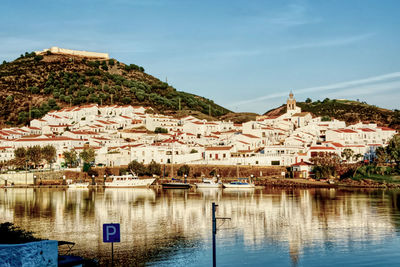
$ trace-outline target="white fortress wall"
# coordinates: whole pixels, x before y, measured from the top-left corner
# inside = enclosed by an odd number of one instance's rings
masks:
[[[60,48],[58,47],[52,47],[49,49],[45,49],[42,51],[35,51],[36,54],[41,54],[46,52],[49,51],[52,53],[57,54],[63,54],[80,56],[89,57],[100,58],[109,59],[109,54],[107,53],[103,53],[84,51],[76,50]]]

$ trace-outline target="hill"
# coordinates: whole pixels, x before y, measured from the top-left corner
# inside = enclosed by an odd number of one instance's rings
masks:
[[[190,113],[202,115],[207,118],[213,118],[220,117],[230,111],[203,97],[177,90],[170,85],[144,72],[144,68],[134,64],[127,65],[114,59],[96,59],[79,56],[56,54],[48,52],[43,55],[37,55],[33,52],[22,55],[17,59],[11,62],[4,62],[0,66],[0,126],[9,125],[22,125],[27,123],[30,118],[39,118],[51,110],[74,105],[83,105],[87,103],[97,103],[101,105],[117,104],[122,105],[144,105],[153,107],[156,112],[168,114]]]
[[[353,124],[360,121],[365,122],[376,123],[381,126],[388,126],[400,130],[400,110],[394,110],[394,111],[377,107],[366,103],[348,100],[325,99],[324,101],[317,101],[313,102],[309,101],[305,102],[296,102],[297,106],[301,107],[302,111],[309,112],[316,116],[320,116],[326,119],[333,118],[344,121],[348,124]],[[286,105],[281,105],[283,106],[271,110],[265,113],[265,115],[280,115],[286,113]]]

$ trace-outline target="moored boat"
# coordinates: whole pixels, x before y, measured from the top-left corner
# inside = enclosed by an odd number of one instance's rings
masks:
[[[253,182],[252,184],[248,178],[240,178],[236,181],[234,181],[229,183],[225,183],[222,185],[226,188],[254,188],[255,186]]]
[[[162,188],[165,189],[188,189],[192,186],[188,183],[180,181],[182,180],[172,178],[172,182],[168,183],[162,183]]]
[[[112,176],[111,175],[112,181],[110,182],[105,182],[105,187],[108,188],[125,188],[144,187],[149,187],[155,180],[155,178],[149,178],[139,179],[138,176],[131,175],[129,174],[130,175]]]
[[[222,187],[222,183],[217,181],[217,179],[213,178],[211,179],[203,179],[202,183],[195,183],[196,187],[199,188],[218,188]]]

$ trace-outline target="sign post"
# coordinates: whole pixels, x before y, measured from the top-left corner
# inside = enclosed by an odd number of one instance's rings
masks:
[[[114,223],[116,224],[113,223],[109,224],[103,224],[103,242],[107,243],[111,243],[111,264],[113,267],[113,257],[114,259],[113,250],[113,243],[116,242],[120,242],[120,224]]]

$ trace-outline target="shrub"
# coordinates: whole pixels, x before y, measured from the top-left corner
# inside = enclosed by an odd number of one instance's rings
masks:
[[[135,161],[131,161],[128,165],[128,170],[135,173],[137,175],[141,176],[147,173],[145,172],[147,171],[144,165],[143,164],[138,162],[139,161],[133,160]]]
[[[42,240],[33,236],[33,232],[26,231],[16,226],[13,223],[7,222],[0,224],[0,244],[18,244],[32,242],[37,241]]]
[[[180,176],[189,175],[190,171],[190,167],[189,166],[185,164],[186,165],[182,165],[177,171],[177,175]]]
[[[168,133],[168,130],[164,128],[160,127],[156,127],[154,132],[157,133]]]

